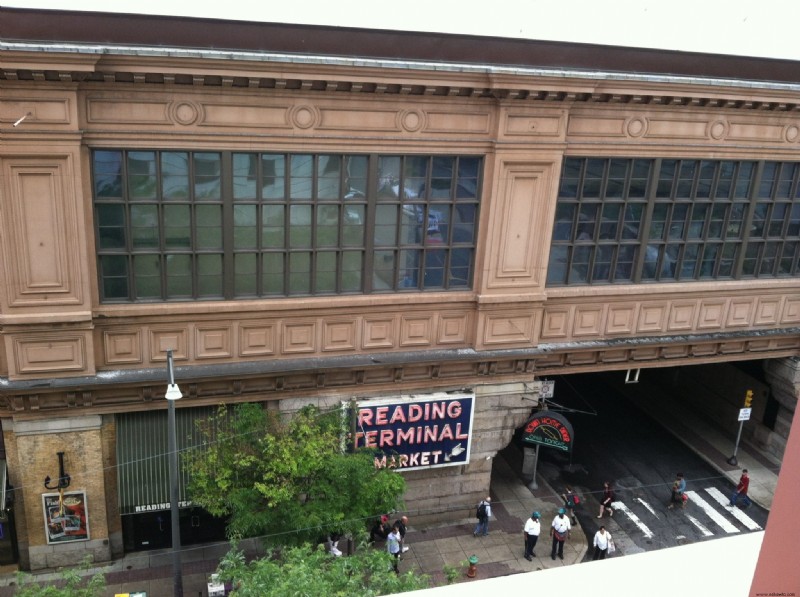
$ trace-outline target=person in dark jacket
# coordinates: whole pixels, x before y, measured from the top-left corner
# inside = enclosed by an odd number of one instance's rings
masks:
[[[599,513],[597,518],[602,518],[606,509],[609,513],[609,515],[613,517],[614,510],[611,507],[611,503],[614,501],[615,497],[614,491],[612,490],[610,482],[606,481],[604,484],[604,490],[603,495],[600,502],[600,506]]]

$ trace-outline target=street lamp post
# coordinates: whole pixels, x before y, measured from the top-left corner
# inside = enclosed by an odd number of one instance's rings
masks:
[[[173,560],[173,597],[183,597],[181,562],[181,553],[179,513],[178,458],[176,435],[175,401],[181,398],[182,394],[174,380],[173,352],[170,348],[167,352],[168,375],[169,384],[165,396],[168,403],[168,447],[170,490],[171,529]]]

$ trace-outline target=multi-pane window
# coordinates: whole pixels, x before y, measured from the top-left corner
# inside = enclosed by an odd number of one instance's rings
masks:
[[[477,157],[259,153],[253,152],[215,152],[94,150],[92,157],[99,279],[103,302],[222,299],[461,289],[472,287],[482,158]]]
[[[549,286],[776,277],[798,275],[798,252],[800,248],[800,164],[779,162],[659,159],[567,158],[564,163],[554,225],[547,279]]]

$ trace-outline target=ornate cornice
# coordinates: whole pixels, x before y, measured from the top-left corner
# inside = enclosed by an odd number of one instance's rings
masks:
[[[788,357],[800,355],[800,328],[778,330],[561,344],[543,344],[534,349],[514,349],[479,352],[469,349],[412,353],[391,353],[332,358],[252,362],[176,369],[176,378],[187,400],[181,401],[181,406],[210,406],[215,404],[276,400],[297,397],[340,395],[344,398],[391,393],[455,389],[474,385],[531,381],[535,377],[588,372],[608,371]],[[166,407],[162,397],[166,386],[166,372],[158,369],[101,372],[94,377],[9,382],[1,379],[0,416],[28,418],[90,414],[106,414]]]

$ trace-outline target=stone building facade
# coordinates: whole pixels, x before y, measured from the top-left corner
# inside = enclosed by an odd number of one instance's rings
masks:
[[[787,435],[797,398],[794,360],[800,348],[800,161],[800,69],[796,62],[579,45],[365,30],[0,8],[0,336],[0,412],[13,504],[13,523],[20,566],[36,569],[77,561],[88,551],[97,562],[146,545],[130,539],[128,487],[118,473],[129,430],[148,432],[147,414],[164,410],[166,350],[174,350],[182,412],[226,403],[261,402],[279,408],[469,389],[475,393],[471,461],[463,466],[409,471],[407,500],[418,518],[441,516],[445,505],[468,509],[488,490],[492,456],[508,444],[535,404],[542,375],[759,360],[769,360],[770,384],[781,405],[777,434]],[[80,542],[49,542],[42,512],[43,479],[54,474],[58,452],[63,452],[73,489],[84,491],[89,507],[90,537]]]

